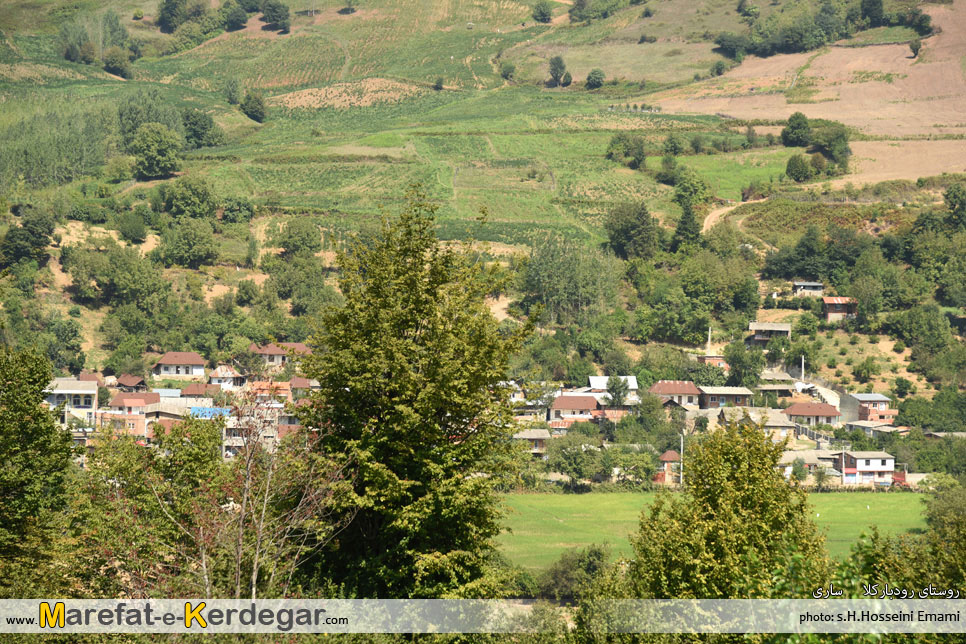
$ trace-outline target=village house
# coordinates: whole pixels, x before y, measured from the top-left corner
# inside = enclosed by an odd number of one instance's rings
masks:
[[[813,426],[821,424],[837,425],[841,416],[840,412],[833,406],[826,403],[806,402],[795,403],[783,410],[784,414],[791,420],[796,423],[809,426]]]
[[[836,468],[841,474],[841,481],[843,485],[883,486],[892,486],[895,467],[895,461],[893,456],[883,451],[844,451],[835,453],[836,461]]]
[[[759,392],[766,393],[773,393],[779,398],[791,397],[797,391],[795,385],[794,379],[786,372],[778,369],[764,369],[761,374],[760,383],[755,387]]]
[[[143,377],[130,374],[123,374],[117,377],[116,386],[121,392],[140,392],[147,391],[147,386]]]
[[[203,380],[205,375],[204,371],[205,359],[196,352],[176,352],[172,351],[164,354],[155,365],[152,371],[156,377],[167,379]]]
[[[793,297],[823,297],[824,287],[822,282],[795,281],[792,284],[792,293]]]
[[[95,424],[98,405],[98,382],[84,381],[74,378],[54,378],[45,390],[47,406],[52,410],[62,406],[59,418],[59,422],[63,428],[72,420],[76,423],[92,426]]]
[[[840,406],[844,422],[849,422],[857,420],[864,421],[880,421],[891,424],[898,414],[898,410],[890,407],[891,399],[883,394],[879,393],[850,393],[841,397]]]
[[[245,377],[241,374],[233,367],[229,365],[218,365],[214,370],[209,373],[208,380],[209,384],[216,385],[226,391],[234,391],[245,385]]]
[[[116,394],[108,405],[109,410],[102,412],[100,416],[100,426],[130,435],[147,437],[147,422],[146,413],[149,406],[160,402],[161,397],[158,393],[150,392],[124,392]]]
[[[291,360],[297,360],[304,355],[311,355],[312,351],[306,344],[298,342],[282,342],[278,343],[270,343],[263,346],[259,346],[253,342],[249,347],[249,351],[258,355],[262,358],[266,367],[271,370],[276,370],[280,369]]]
[[[823,305],[823,313],[826,322],[832,322],[847,319],[855,316],[856,312],[857,303],[855,299],[850,297],[827,297],[822,297]]]
[[[699,405],[701,409],[730,406],[741,407],[750,405],[753,393],[748,389],[744,387],[729,387],[731,386],[717,387],[703,386],[698,388],[700,391],[700,401]]]
[[[680,405],[685,406],[690,405],[695,406],[699,404],[699,398],[702,391],[691,381],[667,380],[659,380],[652,385],[648,391],[654,395],[672,400]]]
[[[551,439],[549,430],[542,428],[532,428],[518,432],[512,436],[514,440],[525,441],[528,447],[528,450],[533,458],[545,460],[547,457],[547,441]]]
[[[748,328],[752,335],[747,338],[746,343],[758,346],[765,347],[773,337],[784,337],[790,341],[791,337],[791,324],[787,323],[781,323],[759,322],[755,321],[750,323]]]
[[[848,430],[852,431],[857,429],[863,432],[871,438],[876,438],[892,434],[903,436],[909,433],[910,427],[897,426],[893,425],[891,421],[879,420],[854,420],[844,422],[844,427]]]
[[[293,399],[298,400],[307,397],[311,392],[320,390],[320,384],[318,380],[301,377],[291,377],[290,384]]]
[[[702,364],[708,364],[720,368],[727,373],[730,371],[730,366],[722,355],[703,355],[697,356],[697,361]]]
[[[220,386],[212,384],[192,383],[181,390],[181,397],[186,398],[209,398],[222,391]]]
[[[807,450],[785,450],[779,460],[778,468],[787,480],[791,478],[795,461],[801,460],[809,475],[814,475],[818,469],[825,469],[836,483],[840,482],[840,474],[835,468],[837,457],[837,453],[829,450],[815,449]]]
[[[680,484],[680,472],[681,458],[679,453],[674,450],[666,450],[659,458],[660,468],[653,478],[653,482],[664,485],[676,485]]]
[[[729,422],[740,422],[746,418],[756,425],[761,426],[764,432],[776,443],[795,438],[797,426],[779,410],[765,407],[726,407],[718,409],[718,415],[716,419],[709,417],[709,429],[713,429],[717,425]]]
[[[572,395],[564,394],[557,397],[551,406],[551,427],[566,428],[576,422],[590,422],[594,420],[593,412],[600,408],[597,399],[590,395]]]

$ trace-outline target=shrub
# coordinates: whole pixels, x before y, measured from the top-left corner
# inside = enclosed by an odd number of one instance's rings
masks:
[[[564,87],[569,87],[572,83],[572,74],[568,71],[563,74],[561,81],[561,85]]]
[[[799,183],[809,180],[812,176],[812,168],[806,156],[802,154],[796,154],[789,158],[787,163],[785,172],[788,177]]]
[[[712,65],[711,70],[711,76],[720,76],[724,74],[727,70],[727,66],[723,60],[718,60]]]
[[[586,88],[591,90],[599,88],[603,85],[605,79],[605,75],[603,71],[597,68],[595,68],[589,73],[585,84]]]
[[[144,15],[143,11],[140,9],[136,9],[133,13],[132,19],[136,21],[143,19]]]
[[[223,213],[222,220],[228,223],[236,223],[249,222],[254,215],[255,208],[253,203],[247,197],[229,197],[223,204]]]
[[[552,4],[547,0],[540,0],[534,5],[532,15],[535,20],[542,23],[550,23],[552,20]]]
[[[444,87],[444,78],[442,77],[438,77],[435,82],[433,86],[433,89],[437,91],[441,91]]]
[[[502,61],[500,69],[501,77],[506,80],[512,80],[515,73],[515,66],[512,62],[508,61]]]
[[[260,123],[264,121],[266,117],[267,110],[263,95],[259,92],[255,91],[248,91],[240,104],[241,111],[247,116],[253,120]]]
[[[893,349],[894,352],[898,353],[902,353],[906,348],[905,343],[900,339],[895,342]]]

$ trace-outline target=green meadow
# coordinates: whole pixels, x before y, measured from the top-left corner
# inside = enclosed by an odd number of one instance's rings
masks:
[[[504,497],[508,510],[505,520],[508,531],[499,536],[498,542],[501,549],[511,562],[532,571],[544,570],[567,549],[585,547],[591,544],[608,543],[614,556],[632,556],[632,551],[628,537],[637,530],[641,511],[653,501],[655,493],[593,493],[580,495],[560,494],[511,494]],[[883,534],[900,534],[924,528],[922,497],[918,494],[890,493],[824,493],[809,495],[810,511],[825,535],[827,548],[833,558],[842,559],[862,533],[868,533],[873,525]]]

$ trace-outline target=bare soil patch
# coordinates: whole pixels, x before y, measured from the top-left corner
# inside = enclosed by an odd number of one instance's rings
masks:
[[[301,90],[277,96],[269,100],[269,104],[280,105],[291,108],[320,108],[329,107],[342,108],[371,106],[377,104],[398,102],[422,93],[422,89],[415,85],[379,78],[369,78],[361,81],[338,83],[326,87]]]
[[[963,105],[966,101],[966,77],[962,65],[963,53],[966,49],[966,0],[957,0],[954,5],[923,5],[943,31],[923,41],[923,49],[919,59],[912,59],[908,46],[895,44],[855,48],[831,47],[817,55],[813,52],[763,58],[751,57],[720,79],[651,96],[666,112],[717,113],[745,119],[784,119],[797,110],[810,117],[835,119],[869,133],[896,136],[966,133]],[[806,78],[816,92],[810,99],[817,102],[788,103],[783,92],[760,94],[764,88],[787,89],[798,76],[798,83]],[[907,178],[925,175],[910,163]]]
[[[853,154],[850,163],[850,173],[832,183],[833,187],[841,187],[848,183],[859,185],[897,179],[913,179],[923,176],[932,176],[947,172],[966,172],[966,140],[937,140],[933,141],[858,141],[850,144]]]
[[[503,295],[496,299],[487,298],[486,302],[495,318],[499,321],[502,321],[509,318],[508,307],[512,300],[507,295]]]

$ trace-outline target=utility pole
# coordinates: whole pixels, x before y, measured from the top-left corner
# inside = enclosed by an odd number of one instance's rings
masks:
[[[684,453],[684,435],[682,432],[680,435],[680,455],[679,478],[679,483],[683,489],[684,479],[683,459]]]
[[[801,357],[801,378],[804,382],[805,379],[804,360],[804,353]]]

